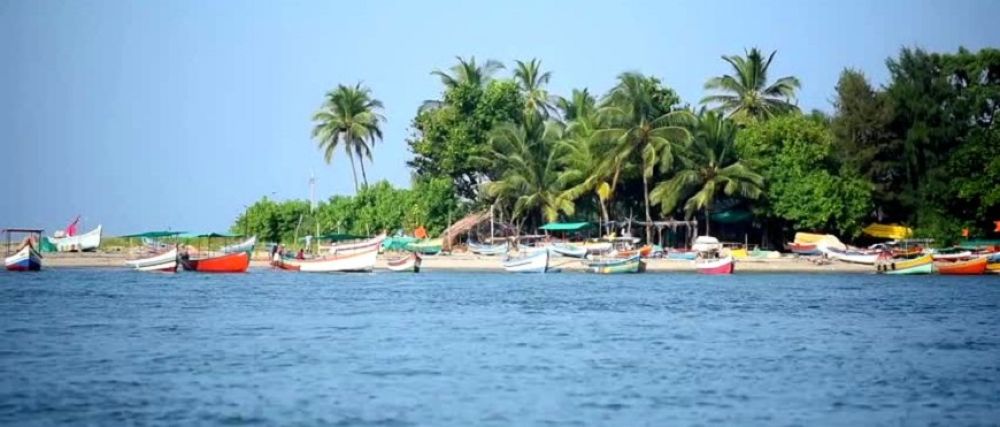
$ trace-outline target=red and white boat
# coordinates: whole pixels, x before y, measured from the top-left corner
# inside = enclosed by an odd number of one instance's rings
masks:
[[[41,268],[41,255],[31,244],[27,244],[13,255],[5,258],[5,268],[9,271],[39,271]]]
[[[345,255],[329,255],[319,258],[306,260],[288,259],[272,262],[272,266],[285,270],[307,272],[348,272],[369,271],[373,270],[377,259],[378,251],[378,244],[363,251],[358,251]]]
[[[174,248],[169,251],[142,259],[126,261],[126,265],[133,268],[138,271],[149,271],[172,272],[176,272],[178,265],[178,250]]]
[[[412,252],[402,258],[391,259],[387,261],[387,268],[392,271],[401,272],[407,272],[411,271],[415,273],[419,273],[422,259],[419,254]]]
[[[250,260],[249,253],[245,251],[232,253],[198,259],[185,259],[182,255],[181,260],[181,265],[185,271],[193,271],[211,273],[239,273],[246,272],[249,266]]]
[[[703,274],[732,274],[734,270],[734,258],[730,255],[720,258],[716,258],[700,259],[696,260],[696,266],[699,272]]]

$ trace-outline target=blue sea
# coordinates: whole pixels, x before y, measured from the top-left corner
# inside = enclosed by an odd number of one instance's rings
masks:
[[[497,273],[458,273],[311,275],[259,269],[242,275],[146,274],[123,270],[53,269],[34,274],[0,273],[0,425],[139,425],[538,426],[811,425],[997,425],[1000,421],[1000,277],[753,274],[714,277],[685,274],[595,276],[582,274],[516,275]]]

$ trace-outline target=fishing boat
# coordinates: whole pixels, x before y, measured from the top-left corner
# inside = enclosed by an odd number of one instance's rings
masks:
[[[936,263],[935,266],[939,274],[946,275],[979,275],[984,274],[987,269],[988,263],[988,258],[978,258],[972,260],[947,263]]]
[[[193,271],[211,273],[239,273],[246,272],[249,266],[250,259],[249,252],[245,251],[239,251],[239,252],[224,254],[217,256],[195,259],[188,259],[185,254],[180,256],[180,264],[185,271]]]
[[[172,272],[176,272],[178,265],[178,252],[176,247],[165,252],[141,259],[126,261],[126,265],[138,271],[149,271]]]
[[[233,245],[225,246],[221,248],[221,252],[228,254],[231,254],[241,252],[246,252],[251,253],[256,245],[257,237],[253,236],[242,242]]]
[[[469,251],[475,254],[486,256],[501,255],[507,252],[508,248],[508,244],[506,242],[501,244],[482,244],[469,241],[468,245]]]
[[[815,243],[802,243],[790,242],[785,245],[786,250],[796,254],[807,256],[819,255],[822,254]]]
[[[32,244],[26,243],[20,250],[13,255],[5,258],[5,268],[9,271],[39,271],[42,265],[40,253],[36,250]]]
[[[347,243],[340,243],[332,245],[328,249],[329,254],[337,256],[345,255],[349,255],[357,253],[366,253],[373,248],[377,250],[383,241],[387,237],[386,233],[382,233],[371,238],[360,241]]]
[[[378,253],[378,245],[375,245],[362,252],[355,252],[345,255],[329,255],[319,258],[306,260],[286,259],[271,262],[274,267],[285,270],[307,272],[348,272],[371,271],[375,265]]]
[[[613,244],[610,242],[601,241],[597,242],[588,242],[581,245],[587,250],[588,254],[594,255],[601,254],[605,253],[613,249]]]
[[[986,272],[989,273],[996,274],[1000,274],[1000,262],[988,262],[987,265]]]
[[[819,245],[820,250],[829,258],[846,262],[867,265],[874,265],[879,256],[879,253],[873,252],[854,250],[843,250],[836,248]]]
[[[545,273],[549,268],[549,261],[550,255],[548,250],[543,249],[527,253],[517,257],[508,256],[503,259],[502,263],[505,270],[509,272],[520,273]]]
[[[443,240],[439,238],[437,239],[432,239],[419,242],[410,243],[405,246],[405,249],[409,251],[418,253],[422,255],[435,255],[441,252],[443,245]]]
[[[972,252],[967,250],[942,250],[936,251],[932,254],[934,261],[957,261],[966,260],[972,258],[973,256]]]
[[[667,259],[680,260],[695,260],[697,257],[697,252],[689,250],[680,250],[668,249],[666,255]]]
[[[932,274],[934,267],[932,255],[925,255],[910,259],[904,259],[894,258],[887,255],[879,258],[876,264],[876,272],[881,273],[899,275],[924,274]]]
[[[735,261],[731,255],[728,255],[720,258],[704,258],[696,260],[696,266],[699,272],[703,274],[733,274]]]
[[[563,256],[575,258],[585,258],[588,254],[588,250],[586,247],[578,245],[566,243],[555,243],[547,247],[553,252]]]
[[[71,235],[62,231],[58,231],[51,237],[46,238],[51,245],[59,252],[74,252],[91,251],[95,250],[100,246],[102,226],[98,225],[96,228],[86,233],[77,235]],[[75,224],[70,227],[75,229]]]
[[[623,259],[613,258],[594,260],[586,263],[588,271],[599,274],[610,274],[639,273],[645,271],[645,264],[638,255],[632,257]]]
[[[407,272],[411,271],[415,273],[419,273],[422,259],[419,254],[412,252],[402,257],[388,260],[387,263],[387,268],[392,271],[401,272]]]

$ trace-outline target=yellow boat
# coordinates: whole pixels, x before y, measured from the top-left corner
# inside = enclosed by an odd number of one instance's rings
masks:
[[[898,240],[910,237],[913,233],[912,229],[904,226],[892,224],[876,224],[874,223],[862,229],[864,233],[874,237],[888,239],[893,239]]]
[[[794,239],[794,243],[801,244],[816,244],[826,236],[825,234],[819,234],[800,232],[796,232]]]
[[[876,265],[877,272],[889,274],[929,274],[933,272],[933,258],[930,254],[911,259],[894,259],[877,262]]]

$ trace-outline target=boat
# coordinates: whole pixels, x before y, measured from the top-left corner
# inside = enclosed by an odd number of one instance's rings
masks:
[[[696,266],[699,272],[703,274],[733,274],[735,261],[731,255],[728,255],[720,258],[705,258],[696,260]]]
[[[980,275],[985,273],[989,262],[987,258],[979,258],[971,260],[946,263],[936,263],[935,266],[939,274],[946,275]]]
[[[836,248],[819,245],[820,250],[829,258],[846,262],[867,265],[873,265],[877,260],[880,253],[855,250],[843,250]]]
[[[193,271],[211,273],[239,273],[246,272],[249,266],[250,258],[248,251],[241,251],[237,252],[204,258],[196,259],[187,259],[185,255],[181,255],[180,263],[185,271]]]
[[[688,250],[674,250],[670,249],[672,250],[667,250],[666,256],[668,259],[681,260],[695,260],[697,257],[697,252]]]
[[[924,255],[919,257],[910,259],[904,259],[894,258],[886,256],[879,258],[876,264],[876,271],[879,273],[898,275],[923,274],[932,274],[934,267],[932,255]]]
[[[578,245],[566,243],[555,243],[549,246],[550,251],[563,256],[575,258],[585,258],[588,254],[588,250],[586,247]]]
[[[74,252],[91,251],[95,250],[100,246],[102,226],[99,224],[96,228],[86,233],[77,235],[67,235],[61,231],[56,232],[52,237],[47,237],[46,240],[54,247],[57,252]]]
[[[545,273],[549,268],[549,261],[550,255],[548,250],[543,249],[531,252],[521,256],[515,257],[508,256],[503,259],[502,263],[505,270],[509,272],[522,273]]]
[[[396,259],[391,259],[387,261],[387,268],[392,271],[401,272],[406,272],[411,271],[415,273],[419,273],[422,259],[419,254],[412,252],[404,256]]]
[[[969,259],[973,257],[973,252],[966,250],[940,250],[936,251],[932,254],[934,261],[956,261],[965,260]]]
[[[710,236],[698,236],[692,246],[692,250],[696,252],[714,252],[723,250],[723,246],[717,238]]]
[[[20,250],[14,254],[5,258],[5,268],[9,271],[40,271],[42,266],[41,255],[30,242],[26,242]]]
[[[345,255],[327,255],[320,258],[306,260],[286,259],[271,262],[274,267],[285,270],[307,272],[347,272],[370,271],[374,269],[378,253],[378,246],[377,244],[362,252],[355,252]]]
[[[755,259],[777,259],[781,258],[781,253],[778,251],[772,251],[762,250],[759,248],[755,248],[749,252],[749,257]]]
[[[611,274],[634,273],[645,272],[645,263],[641,260],[640,256],[637,255],[632,257],[623,259],[613,258],[594,260],[586,263],[588,271],[599,274]]]
[[[435,255],[441,252],[443,243],[442,239],[438,238],[411,243],[406,245],[405,249],[409,251],[418,253],[422,255]]]
[[[790,242],[785,245],[786,250],[796,254],[808,256],[818,255],[822,254],[815,243],[802,243]]]
[[[508,244],[506,242],[502,244],[482,244],[469,241],[468,245],[469,251],[475,254],[486,256],[501,255],[507,252],[508,248]]]
[[[176,272],[178,265],[178,252],[176,247],[168,251],[145,258],[134,260],[126,261],[126,265],[133,268],[138,271],[149,271]]]
[[[328,248],[328,253],[335,256],[355,254],[356,253],[366,253],[373,248],[377,250],[383,241],[387,237],[386,233],[381,233],[381,234],[365,240],[355,242],[334,244]]]
[[[989,273],[996,274],[1000,274],[1000,262],[988,262],[987,265],[986,272]]]
[[[588,254],[592,255],[605,253],[613,249],[613,244],[610,242],[601,241],[599,242],[588,242],[581,245],[587,250]]]
[[[225,246],[221,248],[221,252],[228,254],[236,253],[241,252],[252,252],[256,244],[257,238],[256,236],[253,236],[248,239],[242,242],[233,245]]]

